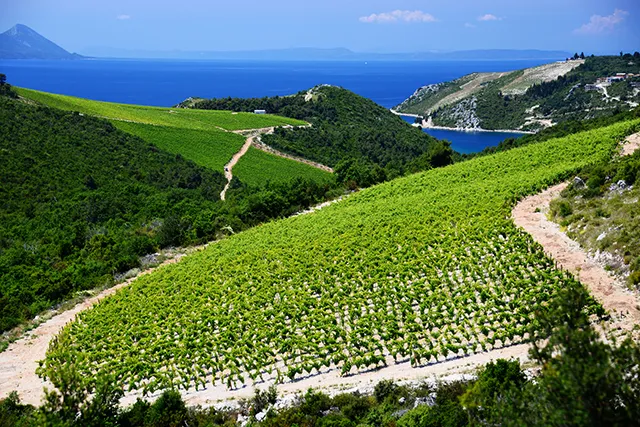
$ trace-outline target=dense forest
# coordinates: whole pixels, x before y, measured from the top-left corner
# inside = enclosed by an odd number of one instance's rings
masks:
[[[352,182],[360,186],[366,186],[412,172],[450,164],[454,154],[447,142],[437,140],[410,126],[400,118],[373,102],[344,89],[330,86],[318,86],[308,91],[285,97],[240,99],[234,98],[190,100],[180,105],[187,107],[245,112],[263,109],[270,113],[303,120],[313,124],[307,128],[289,129],[277,128],[274,134],[263,137],[263,142],[276,149],[321,163],[334,168],[338,179],[343,182]]]
[[[259,188],[248,186],[234,178],[227,202],[220,202],[219,195],[226,181],[222,173],[201,167],[177,155],[166,153],[140,139],[117,129],[107,121],[75,113],[31,105],[0,95],[0,176],[0,331],[5,331],[79,291],[113,283],[115,274],[140,266],[140,257],[164,247],[202,243],[271,219],[289,215],[341,192],[334,183],[320,184],[304,179],[298,179],[282,184],[269,183]],[[12,94],[9,85],[3,84],[3,91]]]

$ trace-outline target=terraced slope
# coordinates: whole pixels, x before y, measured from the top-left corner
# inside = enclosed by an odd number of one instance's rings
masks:
[[[535,322],[534,313],[575,278],[554,268],[554,263],[528,235],[517,229],[509,218],[514,201],[567,177],[585,164],[609,157],[622,137],[640,127],[640,119],[563,138],[555,139],[395,180],[358,193],[319,212],[263,225],[224,240],[179,263],[143,277],[77,318],[53,342],[43,369],[74,365],[85,378],[96,378],[96,373],[112,373],[131,389],[152,390],[172,386],[185,388],[223,381],[230,387],[262,377],[295,378],[336,368],[347,374],[409,358],[415,366],[527,340],[526,328]]]
[[[115,126],[121,129],[174,154],[178,154],[200,165],[222,172],[224,166],[245,142],[245,137],[229,131],[289,125],[305,125],[303,121],[272,115],[258,115],[250,113],[234,113],[227,111],[209,111],[185,109],[176,109],[109,103],[36,91],[17,87],[19,95],[49,106],[110,119]],[[236,175],[241,181],[260,186],[268,180],[275,182],[285,182],[294,177],[306,177],[319,181],[329,180],[330,174],[307,165],[265,153],[256,162],[239,169]]]

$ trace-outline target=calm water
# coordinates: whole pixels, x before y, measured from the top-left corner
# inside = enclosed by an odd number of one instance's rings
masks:
[[[498,143],[508,138],[517,138],[524,135],[520,133],[508,132],[494,132],[460,131],[437,129],[423,129],[424,132],[438,139],[447,140],[452,142],[452,148],[460,153],[467,154],[479,151],[486,147],[498,145]],[[414,124],[415,117],[402,116],[403,119],[409,123]]]
[[[5,73],[10,84],[34,89],[104,101],[161,106],[172,106],[191,96],[208,97],[258,97],[291,94],[324,83],[342,86],[389,108],[399,104],[422,85],[450,80],[472,72],[513,70],[538,65],[546,61],[445,61],[423,62],[300,62],[127,60],[105,60],[74,61],[0,60],[0,73]],[[481,150],[485,147],[497,144],[499,136],[491,133],[471,134],[464,132],[450,132],[439,136],[451,140],[454,149],[465,152]]]

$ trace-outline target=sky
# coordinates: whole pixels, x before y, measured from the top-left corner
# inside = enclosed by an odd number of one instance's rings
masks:
[[[481,49],[537,49],[606,54],[640,50],[640,0],[447,0],[443,1],[335,0],[308,1],[302,0],[53,0],[0,0],[0,31],[4,31],[17,23],[25,24],[69,51],[81,53],[86,49],[104,47],[157,51],[177,50],[188,51],[222,51],[274,49],[300,47],[332,48],[343,47],[359,52],[415,52]]]

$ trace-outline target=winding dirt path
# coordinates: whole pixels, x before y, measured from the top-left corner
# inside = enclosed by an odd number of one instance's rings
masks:
[[[224,201],[233,178],[232,169],[252,145],[257,149],[268,153],[274,155],[301,163],[323,170],[333,174],[333,169],[325,165],[300,157],[281,152],[263,143],[260,137],[263,135],[271,134],[275,131],[275,127],[264,128],[232,131],[232,133],[243,135],[247,137],[246,141],[241,148],[224,167],[224,173],[227,183],[220,195],[221,200]],[[281,128],[296,128],[309,127],[312,125],[308,125],[298,126],[285,125]]]
[[[549,203],[567,184],[559,184],[539,194],[522,200],[513,210],[513,221],[533,236],[554,259],[577,276],[614,316],[614,325],[627,329],[640,322],[640,315],[634,295],[587,256],[577,243],[568,238],[555,224],[546,219]],[[519,344],[465,357],[452,359],[417,368],[410,367],[409,362],[395,363],[388,361],[389,365],[383,368],[343,378],[337,368],[295,381],[277,385],[279,395],[290,395],[306,391],[310,387],[332,393],[342,390],[371,390],[376,383],[384,379],[393,379],[397,381],[414,381],[447,377],[472,373],[481,366],[498,358],[515,358],[523,362],[528,362],[528,344]],[[13,390],[17,390],[23,402],[39,405],[43,396],[43,387],[48,385],[35,374],[38,362],[44,358],[50,341],[58,332],[80,312],[90,308],[98,301],[114,293],[131,282],[134,278],[107,290],[50,319],[14,343],[4,352],[0,354],[0,399],[5,397]],[[238,399],[251,397],[255,391],[255,385],[247,385],[232,391],[221,385],[210,386],[203,390],[187,390],[183,395],[188,404],[219,405]],[[623,148],[623,154],[629,154],[640,147],[640,132],[628,138]],[[257,134],[249,136],[233,164],[247,151]],[[121,403],[128,404],[134,402],[139,395],[129,392]],[[256,385],[262,390],[271,384],[267,382]],[[165,262],[169,263],[178,261],[173,259]]]
[[[53,388],[51,384],[42,380],[35,372],[38,367],[38,361],[44,359],[50,342],[62,329],[65,325],[74,320],[77,314],[92,307],[101,300],[115,293],[120,289],[128,285],[134,280],[141,275],[147,274],[166,265],[175,263],[186,254],[179,254],[174,257],[165,261],[157,267],[144,271],[135,277],[102,291],[98,294],[79,303],[72,308],[56,315],[27,333],[18,340],[10,344],[8,348],[0,354],[0,399],[5,398],[12,391],[16,390],[24,403],[39,405],[44,395],[43,387]],[[192,252],[204,248],[206,244],[188,251]]]
[[[224,167],[224,173],[227,183],[224,188],[220,194],[221,201],[225,201],[226,197],[226,193],[230,186],[231,182],[233,178],[232,170],[233,168],[244,154],[248,151],[252,144],[256,135],[254,134],[246,138],[245,142],[241,148]],[[271,132],[273,129],[271,127]]]
[[[542,245],[546,253],[558,262],[565,269],[569,271],[577,277],[612,316],[611,327],[631,330],[635,325],[640,324],[640,312],[635,294],[628,290],[623,282],[608,272],[582,249],[578,243],[568,237],[565,233],[561,231],[559,225],[547,219],[549,204],[552,200],[560,196],[561,191],[567,187],[568,183],[561,183],[546,190],[539,194],[527,197],[517,204],[512,213],[514,223],[533,236],[536,241]],[[621,155],[627,155],[631,154],[640,147],[640,132],[628,137],[622,146]]]
[[[330,173],[334,172],[332,168],[322,164],[308,160],[304,158],[293,155],[288,154],[275,149],[267,145],[262,142],[260,137],[254,138],[253,146],[258,149],[274,155],[308,165],[325,171]]]

